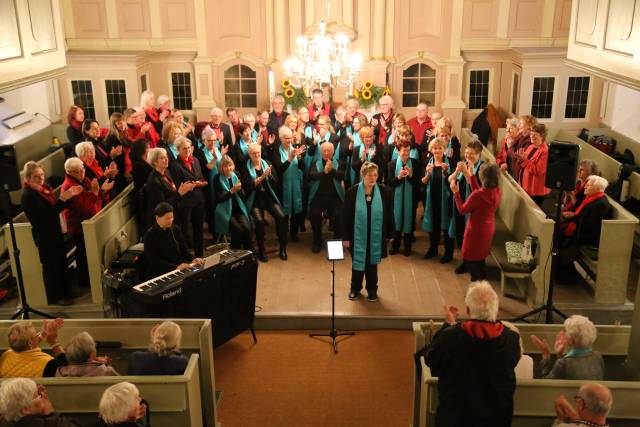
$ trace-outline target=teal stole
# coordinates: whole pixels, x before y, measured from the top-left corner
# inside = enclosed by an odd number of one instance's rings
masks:
[[[215,200],[214,189],[214,180],[217,176],[219,172],[219,167],[222,156],[217,147],[213,146],[216,153],[216,164],[214,168],[210,170],[209,179],[209,190],[211,194],[213,200]],[[202,151],[203,151],[205,157],[206,163],[202,168],[207,168],[207,164],[214,159],[214,154],[209,151],[205,146]]]
[[[373,186],[370,222],[367,221],[367,203],[365,199],[364,183],[359,183],[357,190],[355,208],[354,229],[353,270],[360,271],[365,271],[366,257],[368,226],[370,231],[369,264],[379,264],[381,259],[382,251],[383,221],[383,209],[382,200],[379,188],[377,184]]]
[[[569,350],[566,355],[563,356],[563,358],[568,358],[577,356],[593,352],[592,348],[590,347],[588,348],[573,348]]]
[[[345,175],[344,179],[348,186],[353,185],[354,181],[353,169],[350,167],[351,163],[351,157],[349,154],[345,159],[347,165],[350,165],[345,170]],[[333,157],[339,160],[340,148],[342,141],[340,141],[337,147]],[[351,135],[353,134],[351,125],[347,125],[345,129],[347,135]],[[340,139],[341,135],[342,129],[339,129],[337,134]]]
[[[414,214],[413,209],[413,185],[406,177],[399,186],[394,188],[394,210],[395,230],[405,233],[413,233],[413,227]],[[396,161],[395,170],[395,177],[397,177],[402,169],[402,161],[399,156]],[[411,167],[411,163],[408,161],[406,166]],[[413,173],[417,172],[412,170]]]
[[[238,142],[238,144],[240,148],[243,155],[248,156],[248,144],[241,138]]]
[[[257,180],[257,173],[250,158],[246,164],[247,169],[253,181]],[[250,212],[253,207],[255,198],[256,190],[255,188],[247,198],[246,203],[246,207]],[[280,204],[279,200],[277,196],[271,186],[268,177],[263,181],[263,185],[266,185],[269,191],[277,204]],[[269,166],[265,160],[261,158],[261,164],[263,173]]]
[[[315,153],[312,159],[312,162],[314,162],[318,160],[318,159],[322,159],[321,151],[321,147],[322,143],[326,142],[330,142],[331,134],[330,132],[327,132],[326,137],[325,135],[324,141],[319,141],[316,147]],[[334,155],[334,159],[338,159],[339,157],[339,149],[340,145],[338,143],[338,145],[335,149]]]
[[[305,173],[308,173],[315,157],[315,156],[319,150],[319,147],[316,147],[316,152],[315,152],[313,157],[309,155],[305,151],[304,160],[304,167]],[[313,126],[311,125],[307,125],[304,129],[304,134],[305,138],[312,139],[313,139]],[[307,146],[307,151],[309,148],[309,146]]]
[[[302,173],[298,166],[298,159],[296,155],[281,177],[282,181],[282,207],[285,215],[290,215],[300,213],[303,207],[302,202]],[[289,160],[289,151],[286,151],[282,145],[279,148],[280,159],[283,164]],[[289,150],[293,148],[291,146]]]
[[[354,149],[362,145],[362,142],[358,132],[354,132],[353,135],[353,147]]]
[[[257,142],[257,140],[259,133],[256,129],[253,129],[251,135],[251,140],[253,143]]]
[[[350,161],[350,166],[348,166],[352,169],[354,184],[359,182],[361,178],[360,175],[360,171],[358,170],[353,169],[352,164]],[[362,158],[363,151],[365,150],[365,145],[360,143],[357,149],[358,153],[358,159]],[[370,157],[370,152],[368,149],[367,152],[365,156],[365,161],[369,161],[372,162],[373,160],[371,156]],[[369,147],[375,147],[375,144],[373,144]],[[354,151],[356,148],[354,144],[354,146]],[[379,175],[381,172],[383,171],[379,171]],[[357,135],[357,132],[356,134],[353,135]]]
[[[214,227],[217,234],[225,235],[229,233],[229,224],[232,213],[232,200],[230,198],[225,201],[217,204],[215,209],[214,218],[215,220]],[[237,191],[232,196],[238,204],[243,214],[250,223],[250,219],[245,204]],[[228,180],[224,174],[220,173],[217,176],[224,190],[229,191],[231,190]],[[238,178],[233,171],[231,177],[233,186],[237,184]]]
[[[450,207],[451,205],[447,203],[450,192],[446,173],[442,173],[441,192],[441,222],[440,227],[442,231],[447,231],[448,235],[453,238],[456,234],[451,232],[456,230],[451,226],[451,222],[455,222],[455,220],[451,214]],[[432,179],[430,178],[426,186],[425,210],[423,218],[422,229],[427,232],[431,232],[434,230],[433,217],[433,206],[431,202],[431,193]],[[444,162],[449,166],[448,171],[452,170],[451,169],[448,158],[444,156]],[[429,160],[428,164],[434,164],[434,159],[433,157]]]
[[[174,144],[169,142],[167,142],[167,146],[168,146],[170,151],[174,158],[174,159],[178,159],[178,151]]]
[[[310,206],[313,200],[318,189],[320,184],[319,180],[311,180],[308,204]],[[345,192],[342,186],[340,181],[334,178],[333,180],[335,188],[340,199],[344,202],[344,196]],[[322,158],[316,160],[315,164],[319,172],[323,173],[324,167],[322,162]],[[335,159],[333,159],[333,168],[336,172],[338,169],[338,161]]]
[[[419,152],[417,148],[414,147],[410,149],[410,153],[409,157],[416,160],[419,160],[420,158]],[[392,161],[397,159],[399,155],[399,153],[397,148],[396,146],[392,152],[392,156],[391,159]]]

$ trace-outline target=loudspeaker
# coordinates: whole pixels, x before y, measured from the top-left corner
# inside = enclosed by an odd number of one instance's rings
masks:
[[[11,191],[20,190],[22,187],[20,172],[17,165],[15,150],[13,146],[0,146],[0,189],[7,191]]]
[[[577,144],[553,141],[549,146],[547,166],[545,181],[545,186],[550,189],[567,191],[575,189],[577,175],[579,163],[579,156],[580,146]]]

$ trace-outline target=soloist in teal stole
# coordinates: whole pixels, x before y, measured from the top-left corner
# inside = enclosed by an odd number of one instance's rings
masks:
[[[248,144],[241,138],[238,142],[240,148],[243,154],[243,155],[248,156]]]
[[[296,214],[302,211],[302,193],[301,189],[302,185],[302,173],[298,166],[298,158],[295,156],[281,178],[282,180],[282,207],[285,215],[289,215]],[[288,151],[281,145],[279,149],[280,158],[282,163],[288,162],[289,157],[289,153],[292,148],[291,146]]]
[[[394,191],[394,210],[395,230],[405,233],[413,233],[413,185],[406,177],[400,186],[396,187]],[[402,161],[400,157],[396,158],[395,175],[397,177],[402,169]],[[411,164],[408,160],[407,165],[411,169]]]
[[[310,207],[313,200],[318,189],[320,184],[319,180],[312,180],[310,185],[310,189],[308,203]],[[344,189],[341,184],[340,181],[334,178],[333,180],[335,188],[340,199],[344,201]],[[319,172],[323,173],[324,166],[322,162],[322,158],[316,160],[315,164]],[[333,158],[333,169],[337,171],[339,165],[337,160]]]
[[[210,170],[209,179],[209,186],[208,190],[214,198],[214,180],[216,179],[219,172],[219,166],[221,159],[221,154],[216,146],[214,144],[214,150],[216,154],[216,163],[213,169]],[[205,155],[206,164],[201,167],[206,168],[208,163],[214,159],[214,154],[209,151],[205,146],[203,149],[204,157]]]
[[[348,166],[345,170],[345,175],[344,180],[349,186],[353,185],[354,177],[353,171],[351,167],[350,168],[351,162],[351,155],[347,155],[345,160]],[[339,160],[340,150],[340,145],[343,143],[340,141],[337,148],[334,154],[335,159]],[[348,136],[353,134],[351,125],[346,125],[345,132]],[[342,128],[336,133],[340,139],[342,132]]]
[[[247,169],[251,177],[251,179],[255,181],[257,178],[257,173],[250,158],[246,164]],[[261,183],[266,186],[271,195],[278,204],[280,204],[279,200],[277,196],[271,186],[268,177]],[[249,211],[252,209],[255,199],[255,195],[257,190],[253,190],[246,200],[246,206]],[[265,160],[261,158],[261,164],[263,173],[269,166]]]
[[[257,142],[257,137],[258,139],[259,132],[254,128],[252,131],[251,135],[251,139],[253,143]]]
[[[229,233],[229,224],[232,213],[232,199],[230,198],[223,202],[217,204],[215,210],[215,222],[214,226],[216,233],[225,235]],[[238,204],[242,212],[249,222],[249,216],[245,205],[239,193],[234,193],[232,196]],[[219,173],[217,176],[224,190],[229,191],[231,188],[226,177],[223,173]],[[231,175],[232,185],[236,185],[239,179],[234,171]]]
[[[354,149],[360,146],[362,143],[361,139],[358,132],[354,132],[353,135],[353,147]]]
[[[381,259],[382,251],[383,215],[383,209],[382,200],[379,188],[377,184],[374,185],[372,193],[371,213],[370,222],[367,221],[367,203],[365,197],[365,193],[364,184],[361,182],[358,186],[356,198],[354,226],[353,270],[360,271],[364,271],[366,262],[367,232],[367,226],[369,227],[370,233],[369,264],[379,264]]]
[[[450,213],[450,204],[447,203],[449,192],[448,183],[446,174],[443,173],[441,185],[441,230],[446,230],[452,239],[455,235],[452,231],[451,223],[453,217]],[[429,179],[426,188],[425,209],[422,226],[423,230],[427,232],[431,232],[434,230],[433,217],[433,205],[431,202],[431,189],[433,180]],[[449,166],[448,170],[451,170],[448,158],[444,156],[444,162]],[[429,160],[428,164],[434,164],[434,156]]]

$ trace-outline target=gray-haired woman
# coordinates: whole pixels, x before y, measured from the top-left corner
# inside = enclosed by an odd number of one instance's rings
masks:
[[[165,321],[151,328],[151,338],[150,349],[147,351],[138,351],[131,354],[128,365],[128,375],[181,375],[187,366],[188,360],[179,350],[182,332],[179,325],[170,321]]]
[[[56,376],[61,377],[103,376],[117,376],[118,374],[113,367],[109,366],[109,359],[105,357],[97,357],[96,343],[88,332],[81,332],[72,338],[65,347],[65,352],[68,364],[57,369]]]
[[[97,427],[107,426],[120,427],[140,427],[136,420],[144,418],[147,407],[140,396],[139,391],[134,384],[127,382],[121,382],[110,387],[105,390],[99,403],[99,420]]]

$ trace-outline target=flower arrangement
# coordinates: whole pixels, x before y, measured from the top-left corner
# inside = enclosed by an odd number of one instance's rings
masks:
[[[301,87],[299,88],[294,87],[289,80],[285,78],[282,80],[281,85],[283,92],[279,94],[283,96],[286,104],[290,105],[296,110],[301,107],[306,106],[309,102],[307,90]]]
[[[367,80],[361,85],[359,89],[355,89],[353,95],[355,97],[359,100],[361,106],[366,107],[377,104],[382,96],[388,95],[392,94],[390,88],[386,86],[375,86],[371,81]]]

